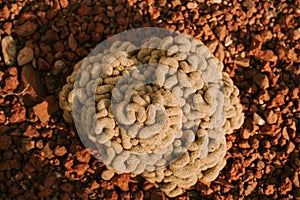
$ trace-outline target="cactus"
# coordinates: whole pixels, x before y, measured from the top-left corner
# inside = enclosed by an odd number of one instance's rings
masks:
[[[60,105],[64,112],[63,116],[68,123],[74,121],[82,126],[77,127],[84,132],[86,138],[94,142],[101,156],[102,162],[107,165],[108,170],[102,176],[107,179],[111,178],[114,173],[130,173],[134,176],[140,174],[171,197],[177,196],[196,183],[198,179],[209,181],[213,181],[225,165],[226,144],[225,135],[240,127],[243,121],[242,107],[238,100],[239,91],[227,73],[223,72],[223,65],[211,55],[208,49],[200,42],[185,35],[178,35],[162,38],[154,37],[143,43],[139,49],[130,42],[115,41],[108,50],[84,59],[75,65],[74,71],[67,79],[67,83],[59,94]],[[71,109],[78,104],[82,107],[81,111]],[[146,65],[140,69],[138,65]]]

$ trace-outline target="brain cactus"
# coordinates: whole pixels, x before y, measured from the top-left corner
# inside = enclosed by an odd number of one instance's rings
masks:
[[[242,107],[238,100],[239,91],[227,73],[223,72],[223,64],[209,52],[209,51],[201,42],[186,35],[178,34],[153,36],[141,41],[139,46],[133,42],[114,39],[104,51],[99,48],[74,66],[74,71],[67,79],[67,83],[60,92],[60,105],[64,112],[64,119],[68,122],[74,122],[77,130],[84,144],[93,143],[102,161],[110,171],[117,173],[129,173],[133,175],[141,175],[171,197],[179,196],[188,188],[194,185],[199,179],[209,182],[214,180],[225,165],[226,143],[225,135],[231,133],[242,125],[243,121]]]

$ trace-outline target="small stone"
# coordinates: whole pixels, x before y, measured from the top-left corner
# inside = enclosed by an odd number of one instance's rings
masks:
[[[290,140],[289,134],[287,130],[288,130],[287,126],[284,126],[282,130],[282,137],[287,140]]]
[[[7,93],[11,93],[15,90],[16,90],[19,84],[18,77],[18,71],[16,67],[9,67],[8,70],[10,76],[5,79],[5,84],[4,91],[5,89]]]
[[[272,62],[277,62],[278,58],[272,50],[268,49],[266,50],[262,50],[257,52],[259,53],[255,54],[255,58],[260,60]]]
[[[250,195],[255,188],[256,188],[257,184],[257,182],[252,182],[252,184],[250,184],[246,187],[245,194],[246,196]]]
[[[272,125],[266,124],[267,125],[262,125],[264,126],[260,127],[260,133],[263,134],[267,135],[274,136],[278,133],[275,132],[276,127],[277,127],[276,125]]]
[[[10,123],[18,123],[22,122],[26,120],[26,110],[24,106],[23,106],[19,103],[15,103],[12,108],[10,112],[11,112],[11,115],[9,119]]]
[[[264,169],[265,165],[266,164],[262,161],[260,159],[257,163],[257,168],[260,170]]]
[[[268,106],[268,108],[279,107],[285,104],[286,103],[285,99],[285,95],[287,95],[283,92],[278,92],[275,97],[274,96],[271,102]]]
[[[114,175],[115,174],[114,171],[110,170],[106,169],[108,170],[104,170],[101,174],[101,178],[104,180],[111,180],[111,179]]]
[[[77,49],[78,45],[76,40],[75,39],[74,35],[71,33],[68,39],[68,44],[71,50],[74,51]]]
[[[142,187],[143,192],[144,191],[148,191],[154,187],[154,185],[153,184],[149,182],[145,182]]]
[[[223,47],[223,45],[218,45],[218,47],[215,53],[215,55],[222,63],[225,57],[224,45]]]
[[[34,53],[32,49],[33,48],[27,47],[25,47],[21,50],[20,51],[18,55],[17,60],[19,66],[22,66],[32,61],[33,57],[34,57]]]
[[[77,151],[76,154],[76,159],[80,162],[84,163],[88,163],[90,161],[91,155],[88,149],[84,149],[80,151]]]
[[[270,149],[264,149],[262,150],[262,154],[264,158],[265,159],[270,161],[273,160],[276,156],[276,152],[274,150]]]
[[[299,188],[300,187],[299,176],[297,172],[294,172],[291,179],[294,185]]]
[[[295,147],[295,144],[294,143],[290,141],[287,146],[287,150],[286,148],[287,154],[289,154],[294,151]]]
[[[103,31],[105,30],[105,27],[103,23],[96,23],[95,28],[95,32],[100,34],[104,32]]]
[[[45,60],[42,58],[38,58],[37,61],[38,70],[49,70],[51,67],[49,63]]]
[[[212,0],[212,3],[217,4],[222,3],[222,0]]]
[[[57,60],[56,62],[55,60],[54,67],[55,68],[52,68],[51,72],[53,75],[57,75],[60,74],[65,67],[65,62],[61,60]]]
[[[227,36],[225,40],[225,45],[224,43],[225,47],[226,47],[230,46],[233,42],[229,36]]]
[[[275,124],[276,123],[278,119],[278,115],[271,110],[267,110],[266,113],[266,120],[268,124]]]
[[[267,76],[267,75],[260,73],[257,74],[252,77],[252,78],[255,84],[256,83],[261,89],[265,89],[269,88],[269,80]]]
[[[254,35],[251,42],[250,49],[250,51],[251,49],[253,53],[259,52],[260,48],[261,49],[263,42],[263,40],[260,35],[256,34],[258,35]]]
[[[242,67],[249,67],[250,65],[250,59],[248,58],[243,58],[239,57],[234,59],[234,63]]]
[[[157,2],[158,6],[165,6],[167,1],[168,0],[158,0]]]
[[[54,65],[55,69],[62,70],[65,66],[65,62],[61,60],[56,60],[58,61],[55,61]]]
[[[267,149],[271,147],[271,144],[269,140],[265,139],[264,139],[261,144],[262,146],[263,147]]]
[[[173,0],[172,2],[171,0],[172,7],[181,6],[181,1],[179,0]]]
[[[69,1],[67,0],[61,0],[59,1],[62,8],[64,9],[68,7],[69,5]]]
[[[224,40],[226,36],[226,25],[221,25],[223,26],[217,26],[216,29],[216,34],[218,37],[220,41],[224,41]]]
[[[39,133],[34,126],[30,125],[26,128],[26,129],[23,135],[26,137],[32,138],[34,137],[38,137],[40,134]]]
[[[81,7],[78,9],[77,13],[79,16],[83,16],[88,15],[91,13],[92,8],[88,6],[84,5],[86,4],[81,4]]]
[[[89,168],[89,164],[85,163],[83,164],[77,164],[74,168],[74,172],[77,173],[78,176],[81,176],[85,174],[85,173]]]
[[[93,180],[90,186],[91,190],[94,190],[99,188],[100,186],[100,184],[95,180]]]
[[[53,31],[55,30],[50,29],[48,30],[47,30],[45,34],[42,36],[41,40],[48,43],[57,41],[59,40],[59,36],[58,36],[57,32]]]
[[[5,18],[7,20],[9,18],[10,14],[10,9],[6,6],[8,5],[4,5],[3,8],[1,5],[1,10],[0,15],[1,13],[1,19],[2,17]]]
[[[7,36],[3,38],[1,42],[2,50],[3,55],[5,64],[8,66],[12,66],[16,64],[16,56],[17,54],[15,41],[12,36]]]
[[[6,120],[6,116],[5,113],[0,113],[0,124],[4,124]]]
[[[294,41],[299,40],[300,38],[300,28],[297,29],[293,31],[293,35],[292,36]]]
[[[129,186],[130,176],[129,174],[121,174],[117,176],[115,176],[113,181],[115,185],[119,187],[123,192],[124,190],[124,192],[129,190]]]
[[[0,71],[0,81],[2,81],[4,73],[5,72]]]
[[[263,41],[263,43],[264,43],[272,39],[273,37],[273,35],[271,31],[269,30],[265,30],[261,32],[260,35]]]
[[[43,147],[43,140],[39,140],[36,142],[36,146],[38,149],[42,149]]]
[[[30,11],[24,11],[21,16],[21,19],[24,21],[33,21],[37,19],[37,16],[34,12]]]
[[[36,28],[37,30],[37,25],[34,23],[30,21],[26,21],[25,23],[21,25],[16,27],[15,30],[15,31],[18,36],[24,37],[32,35],[34,32],[35,34]]]
[[[264,119],[256,113],[254,113],[253,116],[253,120],[256,124],[261,125],[265,125],[266,123]]]
[[[54,154],[58,156],[64,156],[67,152],[67,148],[66,150],[65,146],[57,146],[54,150]]]
[[[293,89],[291,93],[291,98],[296,100],[297,99],[299,98],[300,94],[300,89],[297,87]],[[1,77],[1,74],[0,76]],[[1,78],[0,79],[1,81]]]
[[[43,124],[49,121],[50,117],[50,115],[48,111],[48,107],[49,105],[47,101],[43,101],[43,102],[38,104],[33,107],[34,114],[36,115]]]
[[[12,23],[10,22],[5,22],[3,26],[3,28],[5,32],[7,35],[11,35]]]
[[[250,148],[250,146],[247,140],[243,140],[239,142],[238,145],[240,148],[245,149]]]
[[[281,180],[281,184],[278,189],[280,192],[280,193],[285,195],[286,194],[293,189],[293,185],[290,179],[288,178],[290,177],[286,177],[282,182]]]
[[[274,193],[275,191],[275,185],[271,184],[273,185],[267,185],[267,186],[264,192],[265,192],[266,195],[270,195]]]
[[[245,139],[249,139],[252,134],[251,134],[250,130],[246,129],[241,129],[240,133],[241,137],[241,138]]]
[[[195,2],[188,2],[187,4],[187,8],[190,9],[194,9],[198,7],[198,4]]]

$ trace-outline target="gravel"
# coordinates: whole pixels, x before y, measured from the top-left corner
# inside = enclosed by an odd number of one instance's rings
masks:
[[[115,34],[131,28],[155,26],[178,30],[203,41],[217,57],[223,61],[226,71],[240,90],[240,97],[246,118],[242,128],[227,136],[227,164],[216,180],[210,183],[198,182],[177,199],[300,199],[299,177],[300,161],[299,157],[300,144],[299,127],[300,111],[299,88],[300,83],[299,28],[300,3],[283,0],[279,2],[246,0],[242,2],[226,0],[220,1],[175,1],[158,0],[138,1],[134,0],[96,1],[55,0],[46,2],[25,1],[3,2],[0,7],[0,37],[1,41],[0,82],[0,199],[170,199],[159,190],[140,176],[114,175],[111,181],[102,180],[101,174],[106,169],[103,164],[89,154],[81,143],[74,127],[67,124],[62,118],[62,110],[55,106],[49,111],[46,105],[57,104],[59,90],[65,83],[65,79],[73,70],[74,65],[88,54],[98,43]],[[33,56],[26,54],[26,64],[17,62],[18,55],[23,48],[32,48]],[[254,112],[264,120],[265,124],[260,125],[253,120]],[[26,87],[26,79],[31,86],[23,92]]]

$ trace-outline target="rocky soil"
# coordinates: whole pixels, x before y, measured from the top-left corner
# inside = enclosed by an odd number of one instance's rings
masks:
[[[300,1],[282,0],[278,1],[266,0],[230,0],[197,1],[175,0],[147,0],[143,1],[131,0],[100,1],[84,0],[48,0],[41,2],[30,0],[0,0],[0,193],[0,199],[153,199],[169,199],[158,189],[141,177],[130,178],[129,174],[115,175],[110,182],[101,179],[101,173],[106,169],[103,164],[91,156],[86,148],[82,145],[74,127],[64,121],[58,103],[58,93],[73,70],[75,63],[85,57],[97,44],[115,34],[133,28],[154,26],[168,28],[189,34],[203,41],[218,58],[224,62],[225,68],[241,91],[240,97],[245,115],[245,121],[242,128],[227,137],[227,164],[217,179],[211,183],[199,182],[184,194],[175,199],[198,199],[300,199],[300,185],[299,181],[300,167],[300,101],[299,97],[300,83]]]

